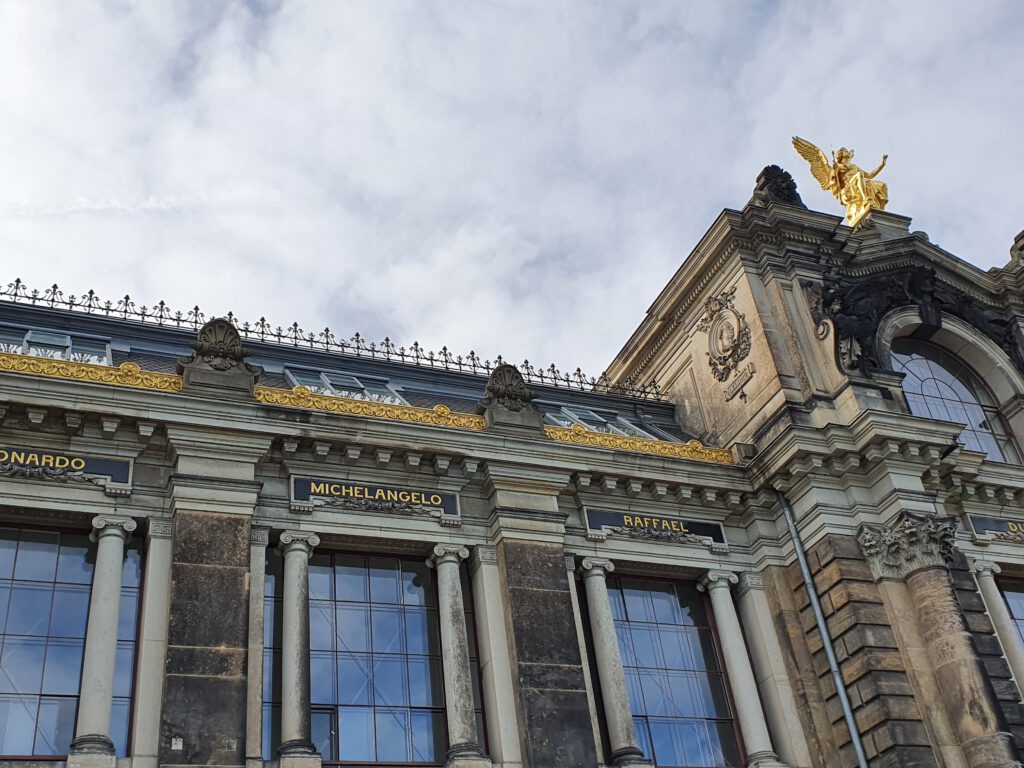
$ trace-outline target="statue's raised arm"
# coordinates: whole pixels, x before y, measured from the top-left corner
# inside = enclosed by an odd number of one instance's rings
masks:
[[[888,155],[884,155],[882,162],[873,172],[867,173],[852,162],[854,152],[843,147],[833,153],[833,163],[829,163],[824,153],[814,144],[799,137],[793,137],[793,147],[810,165],[812,174],[825,190],[830,191],[837,200],[846,207],[847,222],[856,229],[862,222],[865,216],[873,210],[884,210],[888,200],[887,184],[872,179],[885,167]]]

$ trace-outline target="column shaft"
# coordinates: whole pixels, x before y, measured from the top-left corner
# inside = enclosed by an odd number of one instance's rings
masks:
[[[722,571],[711,571],[700,581],[699,588],[709,593],[722,651],[723,659],[732,689],[735,693],[733,701],[737,719],[748,754],[749,765],[764,766],[779,765],[777,756],[774,752],[757,692],[756,682],[749,660],[741,628],[730,592],[730,584],[738,582],[736,574]]]
[[[522,761],[512,673],[505,631],[503,603],[495,546],[477,545],[472,553],[472,592],[475,611],[486,722],[491,756],[505,768],[521,768]]]
[[[110,726],[120,601],[121,583],[125,542],[129,533],[136,528],[136,522],[127,518],[97,517],[92,520],[93,537],[97,542],[97,553],[94,571],[82,673],[76,736],[71,745],[71,752],[114,755],[114,748],[110,736]]]
[[[1024,692],[1024,645],[1004,599],[993,576],[1001,572],[998,564],[976,560],[971,563],[971,569],[975,574],[984,601],[1017,686],[1019,694]]]
[[[643,763],[643,754],[637,745],[635,731],[613,616],[609,600],[606,581],[607,574],[615,569],[611,561],[585,557],[581,564],[587,596],[587,605],[589,610],[595,658],[600,682],[611,751],[609,762],[616,766]]]
[[[449,739],[448,762],[480,759],[481,753],[477,739],[466,626],[459,565],[470,553],[466,548],[458,545],[436,545],[427,564],[437,570],[442,657]]]
[[[138,684],[135,688],[132,739],[133,765],[137,768],[156,768],[158,760],[160,729],[160,715],[168,634],[172,553],[171,522],[166,519],[149,518],[148,529],[138,646]]]
[[[263,735],[263,695],[264,609],[264,598],[267,546],[269,539],[269,529],[252,525],[250,532],[250,578],[247,677],[246,760],[262,761]]]
[[[280,538],[280,546],[284,559],[283,595],[281,744],[278,751],[280,756],[315,756],[316,752],[311,740],[310,707],[310,670],[308,562],[314,547],[320,542],[315,534],[300,532],[284,532]]]
[[[948,573],[944,567],[927,567],[907,575],[907,584],[913,596],[925,646],[952,722],[970,768],[991,768],[1014,765],[1017,759],[1011,738],[1000,715],[993,706],[994,694],[977,655],[956,599]]]

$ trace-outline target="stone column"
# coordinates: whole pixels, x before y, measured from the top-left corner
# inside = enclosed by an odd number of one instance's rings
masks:
[[[730,592],[730,585],[737,583],[738,577],[732,572],[711,570],[699,582],[698,589],[709,594],[723,657],[731,688],[734,692],[733,701],[737,719],[747,751],[748,767],[753,768],[774,768],[782,765],[773,749],[759,698],[756,694],[757,688],[737,614]]]
[[[156,768],[158,761],[160,730],[160,719],[169,619],[172,550],[172,523],[168,519],[148,518],[146,555],[144,565],[145,573],[141,598],[141,615],[137,648],[137,684],[134,688],[132,726],[132,758],[134,768]]]
[[[128,536],[138,526],[133,519],[120,517],[98,516],[92,519],[92,539],[98,543],[91,594],[81,682],[76,735],[70,746],[68,765],[115,766],[114,746],[110,738],[110,727],[123,564],[125,544]]]
[[[432,556],[426,561],[428,566],[437,570],[442,659],[449,741],[446,765],[471,766],[489,766],[490,762],[483,757],[477,740],[466,626],[460,575],[460,563],[470,555],[468,549],[460,545],[439,544],[434,547]]]
[[[521,768],[522,762],[513,681],[504,621],[504,611],[496,549],[490,545],[477,545],[472,551],[470,563],[478,641],[486,724],[492,758],[504,768]]]
[[[250,580],[249,605],[248,650],[246,669],[247,678],[246,741],[246,763],[253,768],[262,768],[263,687],[264,617],[264,600],[267,545],[269,541],[269,527],[250,526]]]
[[[766,596],[762,574],[754,572],[746,572],[740,575],[736,593],[740,619],[746,632],[750,658],[757,681],[770,733],[780,758],[788,764],[795,766],[811,766],[811,756],[801,726],[795,698],[786,670],[784,656],[773,623],[772,612]]]
[[[1018,692],[1024,692],[1024,646],[1005,600],[996,583],[994,576],[1002,571],[997,563],[976,559],[970,562],[970,569],[974,574],[1006,659],[1018,688]]]
[[[993,768],[1018,764],[1018,754],[996,702],[994,692],[978,656],[955,595],[947,568],[952,556],[957,520],[953,517],[942,518],[904,511],[888,525],[863,525],[858,535],[858,540],[876,579],[904,579],[911,594],[926,651],[941,694],[969,768]]]
[[[290,758],[320,759],[311,740],[310,701],[310,665],[308,561],[320,540],[316,534],[302,531],[286,531],[280,535],[279,549],[284,559],[283,597],[281,744],[278,750],[282,765]]]
[[[609,560],[589,557],[582,560],[580,567],[584,580],[591,626],[595,658],[602,695],[611,751],[608,762],[614,766],[648,764],[637,744],[633,719],[627,692],[625,676],[606,584],[607,574],[614,571],[614,564]]]

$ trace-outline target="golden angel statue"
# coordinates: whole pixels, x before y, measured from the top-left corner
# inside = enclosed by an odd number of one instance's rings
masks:
[[[846,209],[846,217],[849,225],[856,229],[871,210],[884,210],[888,200],[888,189],[885,183],[873,179],[885,167],[888,155],[884,155],[878,168],[869,173],[851,162],[855,152],[844,147],[832,152],[833,162],[829,163],[823,151],[814,144],[799,137],[793,137],[792,141],[795,149],[810,164],[811,172],[823,189],[831,192]]]

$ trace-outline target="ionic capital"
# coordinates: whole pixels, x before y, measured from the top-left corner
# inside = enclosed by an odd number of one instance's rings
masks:
[[[469,557],[470,553],[466,546],[455,544],[437,544],[433,548],[431,557],[427,559],[426,564],[430,567],[435,568],[442,564],[453,563],[457,565]]]
[[[1001,573],[1001,568],[996,562],[975,558],[970,560],[970,571],[978,576],[986,576],[990,578]]]
[[[739,580],[738,576],[734,572],[721,570],[709,570],[699,581],[697,587],[699,591],[710,591],[721,589],[729,590],[732,584],[736,584]]]
[[[98,515],[92,519],[91,524],[93,530],[90,535],[91,540],[97,541],[101,538],[111,535],[115,535],[126,541],[132,532],[137,529],[137,524],[132,518],[103,515]]]
[[[280,535],[278,550],[283,554],[287,554],[294,551],[304,551],[307,557],[311,557],[314,549],[321,542],[319,537],[316,533],[301,531],[285,531]]]
[[[587,557],[582,560],[579,566],[580,571],[584,579],[598,577],[604,579],[615,570],[615,565],[611,560],[599,558]]]
[[[947,567],[952,558],[957,521],[956,517],[944,517],[904,511],[893,521],[885,525],[862,525],[858,535],[858,542],[876,579],[903,579],[919,570]]]

